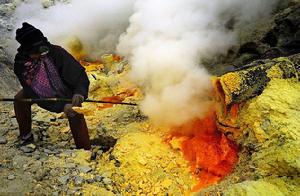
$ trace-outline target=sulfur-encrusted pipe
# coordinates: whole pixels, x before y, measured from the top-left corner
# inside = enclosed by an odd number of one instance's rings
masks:
[[[217,78],[214,82],[214,88],[218,96],[223,102],[226,106],[230,106],[234,104],[240,103],[261,94],[268,83],[272,78],[281,78],[285,79],[290,78],[294,78],[299,80],[299,64],[292,62],[292,58],[286,58],[284,57],[271,60],[263,63],[255,62],[252,64],[248,65],[248,68],[239,71],[231,72]]]
[[[258,61],[246,66],[246,68],[225,74],[222,76],[213,79],[213,83],[215,92],[215,96],[217,104],[216,111],[218,124],[218,128],[224,133],[230,137],[236,138],[242,133],[239,129],[239,124],[237,123],[238,117],[239,108],[241,104],[249,99],[261,94],[268,83],[272,78],[281,78],[285,79],[290,78],[294,78],[295,80],[299,80],[300,73],[299,64],[300,55],[296,55],[288,58],[280,58],[266,61],[262,62],[258,62]],[[279,91],[282,89],[278,89]]]

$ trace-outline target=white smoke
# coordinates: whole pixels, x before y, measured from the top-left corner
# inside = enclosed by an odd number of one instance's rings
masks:
[[[101,54],[114,51],[120,35],[125,31],[128,26],[128,19],[132,13],[134,0],[73,0],[69,3],[57,2],[54,6],[44,9],[40,1],[31,0],[18,6],[15,13],[16,27],[17,28],[21,27],[23,22],[28,22],[38,28],[54,43],[66,46],[70,38],[76,37],[83,43],[86,51],[91,57],[98,58]]]
[[[38,27],[53,40],[59,42],[72,35],[77,36],[84,44],[91,55],[109,52],[117,47],[117,52],[127,57],[132,65],[131,79],[144,88],[145,98],[142,103],[142,111],[155,122],[166,125],[179,125],[192,119],[203,116],[210,106],[209,99],[211,88],[209,75],[199,63],[203,59],[227,52],[228,48],[236,43],[236,28],[264,17],[268,16],[279,0],[151,0],[74,0],[69,4],[58,4],[45,10],[37,3],[24,4],[18,8],[17,13],[18,22],[28,21]],[[225,29],[229,20],[234,21],[233,29]]]
[[[135,4],[134,13],[130,19],[130,26],[125,34],[120,38],[120,42],[118,46],[118,52],[128,57],[133,67],[131,74],[131,78],[139,84],[144,87],[146,94],[142,106],[143,112],[156,122],[169,125],[180,125],[185,122],[194,118],[201,117],[205,114],[210,105],[207,100],[211,89],[209,75],[199,63],[201,59],[215,55],[226,53],[228,48],[236,43],[236,35],[234,30],[229,30],[225,28],[225,24],[233,17],[236,22],[236,26],[255,21],[257,19],[268,15],[278,0],[175,0],[137,0]]]

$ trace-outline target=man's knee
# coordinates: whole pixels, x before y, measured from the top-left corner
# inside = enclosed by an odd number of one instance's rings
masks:
[[[26,98],[25,94],[23,89],[19,91],[14,97],[14,99],[21,99]]]
[[[27,102],[17,101],[19,100],[29,98],[25,93],[23,89],[19,91],[14,97],[15,101],[14,102],[15,107],[28,107],[26,106],[30,107],[32,104],[31,102]]]

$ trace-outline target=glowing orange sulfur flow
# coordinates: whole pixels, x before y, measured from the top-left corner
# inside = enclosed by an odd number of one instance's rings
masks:
[[[194,187],[192,191],[198,191],[203,188],[216,183],[226,176],[226,175],[232,171],[234,167],[238,160],[238,149],[236,145],[225,136],[222,132],[218,131],[216,123],[216,118],[214,113],[207,116],[203,119],[197,119],[182,126],[173,129],[172,132],[171,140],[174,138],[183,138],[181,145],[181,150],[186,160],[190,163],[191,169],[194,175],[199,179],[199,183]]]

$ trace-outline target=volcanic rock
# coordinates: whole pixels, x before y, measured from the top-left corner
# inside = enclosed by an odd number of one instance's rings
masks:
[[[104,177],[100,175],[96,175],[95,178],[95,179],[97,182],[101,182],[104,178]]]
[[[88,166],[80,166],[76,169],[80,170],[78,171],[82,173],[87,173],[93,170],[92,169],[92,168]]]
[[[3,137],[0,137],[0,144],[6,144],[7,143],[7,139]]]
[[[19,147],[21,148],[19,149],[25,153],[30,153],[34,152],[36,147],[35,146],[34,144],[30,144],[25,146]]]
[[[10,175],[6,178],[9,180],[11,180],[15,179],[15,176],[14,175]]]
[[[80,186],[84,181],[84,178],[80,176],[76,176],[74,179],[74,183],[76,186]]]
[[[66,185],[68,182],[70,178],[70,176],[69,175],[65,175],[65,176],[60,177],[57,179],[61,184]]]

